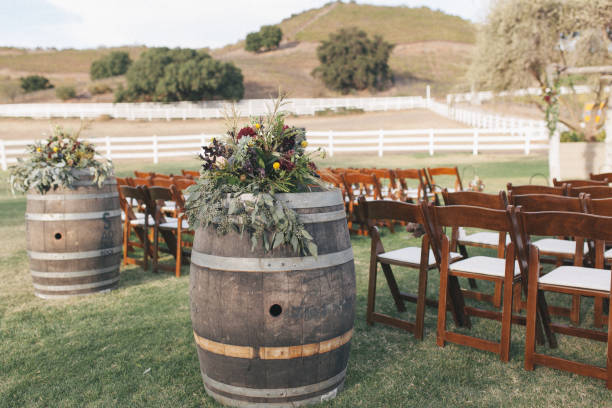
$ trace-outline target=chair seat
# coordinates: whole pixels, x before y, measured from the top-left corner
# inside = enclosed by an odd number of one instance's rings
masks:
[[[144,214],[140,213],[136,213],[136,219],[130,221],[130,224],[135,226],[144,225],[145,223],[145,218]],[[152,228],[155,222],[152,216],[148,216],[148,225]]]
[[[612,248],[605,251],[604,256],[607,260],[612,259]]]
[[[464,230],[460,229],[458,243],[464,245],[485,245],[495,247],[499,246],[499,233],[493,232],[478,232],[470,235],[466,235]],[[506,244],[509,244],[511,241],[510,235],[506,234]]]
[[[384,263],[407,263],[416,265],[420,265],[421,257],[421,247],[407,247],[391,251],[378,255],[379,260]],[[431,249],[429,252],[429,266],[434,266],[436,263],[434,254]],[[457,253],[451,252],[451,261],[461,258],[461,255]]]
[[[567,240],[551,238],[547,238],[532,242],[541,252],[557,254],[568,255],[574,255],[576,251],[576,245],[575,241],[571,241]],[[584,246],[584,253],[586,254],[588,251],[588,245],[585,241]]]
[[[611,283],[611,274],[610,270],[573,266],[560,266],[539,278],[539,283],[543,284],[602,291],[609,292]]]
[[[173,218],[166,218],[167,222],[163,223],[160,224],[159,227],[165,229],[177,229],[178,227],[178,220]],[[182,224],[182,229],[184,230],[188,230],[189,226],[187,220],[183,219]]]
[[[505,259],[483,256],[474,256],[462,260],[452,264],[451,270],[454,271],[463,272],[486,275],[488,276],[505,277]],[[514,274],[516,277],[520,272],[518,262],[515,261]]]

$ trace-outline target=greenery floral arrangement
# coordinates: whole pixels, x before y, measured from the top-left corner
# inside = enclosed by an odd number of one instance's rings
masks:
[[[278,97],[270,113],[266,117],[251,118],[249,124],[239,128],[236,112],[228,119],[228,132],[222,139],[215,139],[207,146],[203,146],[201,176],[193,186],[189,187],[189,194],[186,205],[189,222],[194,228],[215,226],[219,235],[232,231],[251,234],[252,251],[260,241],[267,252],[284,244],[291,245],[294,251],[304,255],[317,255],[317,247],[311,236],[300,221],[297,213],[275,197],[275,193],[294,193],[321,190],[322,186],[312,159],[320,150],[310,153],[306,151],[307,143],[304,129],[285,125],[285,114],[281,112],[282,98]]]
[[[57,125],[48,139],[36,142],[26,147],[28,157],[24,160],[19,158],[17,164],[9,167],[9,182],[13,193],[17,192],[24,193],[32,189],[36,189],[42,194],[59,187],[72,188],[76,179],[73,169],[89,171],[93,176],[93,180],[99,187],[114,172],[111,160],[102,160],[96,151],[94,145],[79,139],[80,130],[74,133],[63,129]]]

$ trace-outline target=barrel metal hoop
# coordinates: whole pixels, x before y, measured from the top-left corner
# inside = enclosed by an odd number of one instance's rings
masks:
[[[303,214],[299,214],[299,219],[303,224],[312,223],[316,223],[333,221],[346,219],[346,214],[345,210],[337,210],[339,211],[334,211],[322,213]]]
[[[114,288],[106,288],[101,290],[93,292],[89,292],[73,294],[65,294],[61,293],[55,294],[43,293],[34,291],[35,296],[44,299],[67,299],[77,297],[89,296],[98,294],[102,294],[111,292]]]
[[[71,186],[80,187],[96,187],[99,185],[91,180],[88,180],[84,181],[74,181]],[[101,184],[106,185],[115,185],[117,184],[116,180],[112,179],[114,180],[106,180]]]
[[[25,213],[25,220],[38,221],[60,221],[83,220],[98,219],[116,217],[121,216],[121,210],[111,210],[107,211],[92,212],[80,213]]]
[[[321,382],[304,386],[292,388],[258,389],[234,386],[219,382],[202,373],[202,376],[205,384],[214,388],[220,391],[242,396],[247,397],[274,398],[292,397],[309,394],[323,390],[341,382],[346,377],[346,368],[334,376]]]
[[[347,249],[337,252],[315,256],[276,258],[255,258],[225,257],[201,253],[192,249],[191,261],[193,264],[201,267],[220,270],[242,272],[262,272],[267,273],[297,270],[308,270],[331,267],[343,264],[353,260],[353,251],[351,246]]]
[[[60,201],[92,199],[111,198],[119,197],[118,192],[113,192],[109,193],[87,194],[73,194],[69,195],[53,194],[49,195],[35,194],[27,194],[27,200],[46,201]]]
[[[31,259],[42,260],[69,260],[91,258],[98,257],[107,256],[115,254],[122,252],[123,248],[122,246],[115,246],[117,247],[106,248],[97,250],[78,252],[67,252],[63,253],[51,252],[46,252],[28,251],[28,255]]]
[[[247,408],[258,407],[283,408],[292,408],[300,406],[304,406],[327,401],[334,398],[337,394],[342,382],[339,386],[324,394],[319,395],[301,400],[275,403],[265,402],[254,402],[230,398],[224,395],[222,395],[212,390],[205,383],[204,385],[206,392],[215,399],[225,405],[236,407],[243,407]]]
[[[81,284],[67,285],[44,285],[38,284],[34,282],[33,285],[35,289],[56,292],[74,290],[92,289],[98,287],[109,285],[115,283],[119,281],[119,276],[111,279],[101,281]]]
[[[275,198],[285,203],[290,208],[298,209],[305,208],[310,208],[325,207],[343,204],[342,196],[339,189],[335,189],[330,191],[320,192],[292,193],[281,193],[275,194]]]
[[[222,343],[207,339],[200,336],[194,331],[194,337],[197,345],[204,350],[217,354],[230,357],[250,359],[257,357],[263,360],[285,360],[297,358],[308,357],[320,354],[324,354],[339,348],[346,344],[351,340],[353,333],[353,328],[339,336],[321,342],[292,346],[270,347],[237,346]]]
[[[53,272],[31,271],[31,275],[34,277],[47,278],[71,278],[78,277],[91,276],[98,275],[119,270],[120,265],[115,265],[109,267],[97,269],[80,271],[60,272]]]

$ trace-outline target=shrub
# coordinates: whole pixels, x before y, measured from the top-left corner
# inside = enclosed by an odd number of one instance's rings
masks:
[[[393,45],[384,41],[381,36],[374,36],[373,40],[369,39],[366,33],[356,28],[342,29],[332,35],[317,48],[317,56],[321,64],[313,71],[313,75],[320,77],[327,88],[345,93],[354,90],[361,90],[366,89],[381,90],[393,83],[393,76],[388,61]]]
[[[92,80],[106,78],[125,74],[132,62],[127,52],[119,51],[115,51],[93,62],[90,68],[90,76]]]
[[[253,52],[259,52],[262,48],[266,50],[270,50],[278,47],[282,39],[282,30],[276,26],[262,26],[259,32],[253,32],[248,34],[246,38],[245,50]]]
[[[4,98],[9,99],[12,103],[23,91],[21,87],[18,83],[11,81],[0,81],[0,94]]]
[[[74,86],[61,86],[56,89],[56,96],[63,101],[74,98],[76,95],[76,91]]]
[[[575,130],[569,130],[561,133],[560,138],[560,142],[565,143],[579,142],[583,142],[588,141],[584,133],[573,131]],[[592,141],[600,142],[604,142],[606,138],[606,134],[605,130],[602,130],[595,135],[595,140]]]
[[[39,75],[31,75],[26,77],[20,78],[21,86],[25,93],[31,92],[53,88],[53,86],[47,78]]]
[[[113,88],[109,85],[104,83],[96,83],[98,84],[93,84],[89,86],[88,90],[92,95],[96,95],[108,93],[112,92]]]
[[[157,101],[168,102],[188,100],[195,101],[206,99],[241,99],[244,94],[243,76],[240,69],[233,64],[215,60],[205,52],[188,49],[153,48],[144,52],[136,62],[132,64],[127,73],[127,88],[119,86],[115,94],[116,102],[133,101]]]

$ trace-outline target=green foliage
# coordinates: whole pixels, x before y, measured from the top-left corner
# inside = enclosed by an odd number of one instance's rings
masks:
[[[251,32],[253,33],[249,33],[246,37],[245,48],[246,51],[254,52],[258,52],[262,47],[262,40],[261,36],[259,32]]]
[[[110,54],[92,62],[90,70],[90,76],[92,80],[106,78],[125,74],[132,63],[132,61],[127,52],[121,51],[112,51]]]
[[[74,170],[86,170],[93,176],[93,181],[100,186],[112,173],[112,162],[98,159],[94,146],[90,143],[79,140],[79,132],[72,134],[58,126],[53,129],[52,135],[47,139],[27,146],[26,150],[29,156],[26,160],[18,158],[18,164],[9,167],[9,182],[13,192],[25,193],[31,189],[37,189],[42,195],[50,190],[60,187],[72,188],[74,181],[76,180]]]
[[[277,26],[269,25],[267,26],[262,26],[258,32],[249,33],[246,38],[245,46],[245,50],[253,52],[258,52],[262,49],[269,50],[277,48],[282,40],[282,30]]]
[[[91,85],[90,85],[88,89],[91,94],[94,95],[98,95],[112,92],[112,88],[109,84],[103,83],[95,83]]]
[[[571,131],[565,131],[561,133],[560,138],[560,142],[566,143],[579,142],[583,142],[588,141],[584,133],[574,131],[570,130]],[[604,142],[606,137],[606,133],[604,129],[596,135],[595,142]]]
[[[204,99],[229,99],[234,100],[241,99],[244,94],[243,76],[241,70],[233,64],[215,60],[207,53],[190,49],[152,48],[142,53],[140,58],[131,66],[127,73],[127,88],[118,87],[115,96],[116,102],[133,101],[153,101],[170,102],[186,100],[197,101]]]
[[[386,42],[379,36],[375,36],[373,40],[369,39],[365,32],[356,28],[342,29],[332,35],[317,48],[317,56],[321,64],[313,71],[313,75],[320,77],[327,88],[345,93],[355,90],[369,89],[374,90],[381,90],[393,83],[393,76],[388,61],[393,45]]]
[[[25,93],[31,92],[53,88],[53,86],[46,77],[38,75],[31,75],[29,76],[20,78],[21,86]]]
[[[237,123],[238,118],[234,117],[224,140],[213,139],[212,143],[204,148],[201,157],[204,162],[200,178],[195,185],[190,187],[187,205],[190,225],[207,227],[213,225],[221,235],[231,231],[250,234],[253,250],[261,241],[265,250],[269,251],[283,244],[291,245],[294,251],[301,254],[317,254],[316,244],[299,220],[297,214],[274,196],[277,192],[294,193],[310,191],[312,185],[320,186],[311,157],[305,150],[307,146],[304,129],[285,126],[284,115],[278,111],[281,103],[280,97],[272,113],[264,119],[251,119],[251,124],[238,130]]]
[[[56,89],[56,96],[63,101],[74,98],[76,95],[76,91],[74,86],[61,86],[57,88]]]

